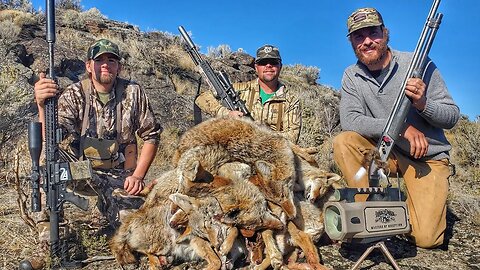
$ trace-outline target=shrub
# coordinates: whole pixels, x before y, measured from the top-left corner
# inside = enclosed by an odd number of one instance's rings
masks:
[[[0,10],[7,9],[13,9],[26,12],[32,12],[32,4],[30,0],[0,0]]]
[[[83,12],[73,9],[69,9],[65,10],[62,14],[62,22],[68,27],[81,30],[85,29],[87,22],[97,22],[102,20],[105,18],[96,8],[92,8],[87,11]]]
[[[474,122],[470,122],[465,118],[461,118],[454,130],[452,131],[454,135],[452,143],[455,145],[455,154],[456,162],[460,165],[464,167],[480,168],[480,123],[478,120]]]
[[[13,22],[16,26],[21,27],[25,25],[33,25],[37,23],[38,23],[38,21],[37,16],[32,13],[22,11],[14,10],[7,10],[0,12],[0,21],[9,21]]]
[[[13,46],[21,30],[21,28],[11,21],[6,20],[8,21],[0,21],[0,46],[5,47],[3,48],[7,49]]]
[[[70,10],[74,10],[80,12],[82,11],[82,8],[80,2],[82,1],[78,0],[57,0],[56,7],[61,9]]]
[[[299,78],[303,80],[305,82],[311,85],[315,85],[320,77],[320,70],[318,67],[314,66],[306,66],[298,64],[294,64],[296,65],[287,65],[283,66],[282,71],[282,77],[288,77]]]
[[[0,148],[0,153],[6,145],[18,138],[20,134],[24,134],[26,125],[30,119],[32,114],[30,107],[32,99],[31,86],[26,83],[25,78],[29,74],[22,74],[22,71],[11,65],[0,65]]]
[[[228,58],[232,53],[232,51],[229,45],[223,44],[220,45],[216,47],[208,47],[207,50],[207,56],[211,58],[218,59]]]

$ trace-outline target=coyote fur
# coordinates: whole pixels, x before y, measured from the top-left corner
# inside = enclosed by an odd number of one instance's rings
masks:
[[[293,186],[296,177],[294,163],[294,155],[290,147],[290,143],[287,139],[265,127],[260,126],[249,120],[236,118],[214,118],[203,122],[184,133],[180,140],[178,147],[174,156],[174,165],[176,165],[183,154],[188,150],[197,147],[215,146],[224,152],[223,158],[225,163],[237,161],[248,164],[253,167],[256,161],[261,160],[272,164],[273,168],[271,180],[267,182],[264,181],[259,187],[268,200],[280,206],[290,219],[296,216],[296,211],[293,201]],[[213,175],[217,172],[212,171]],[[217,163],[218,166],[223,164]]]
[[[213,176],[202,168],[198,162],[194,162],[194,166],[189,169],[183,167],[181,173],[176,169],[163,174],[151,190],[141,208],[136,212],[128,215],[110,242],[110,247],[117,261],[120,265],[136,263],[140,254],[147,255],[152,270],[157,266],[167,266],[175,260],[197,261],[204,259],[207,263],[207,269],[218,269],[226,261],[225,257],[231,250],[237,233],[232,227],[237,226],[251,230],[258,230],[264,228],[278,229],[283,228],[283,223],[268,211],[265,196],[253,185],[247,183],[246,179],[235,181],[219,176]],[[206,197],[202,200],[190,200],[192,205],[183,215],[177,211],[173,211],[175,203],[188,201],[184,196],[191,196]],[[184,181],[183,174],[194,175],[193,182],[185,184],[186,195],[176,193],[180,188],[179,182]],[[198,225],[207,223],[216,225],[206,228]],[[212,201],[218,204],[217,208],[212,208]],[[203,182],[206,178],[211,182]],[[207,209],[217,209],[211,212]]]
[[[266,269],[271,265],[274,269],[278,269],[284,264],[283,257],[289,255],[287,267],[291,269],[328,269],[320,264],[320,258],[315,244],[320,238],[324,231],[322,207],[325,202],[333,192],[334,188],[339,187],[338,182],[340,178],[338,175],[326,172],[314,167],[307,163],[298,163],[297,167],[299,171],[299,175],[305,177],[304,179],[296,179],[303,184],[298,186],[308,185],[311,189],[308,193],[299,189],[294,198],[297,209],[297,216],[292,220],[288,221],[285,229],[276,231],[270,230],[266,230],[260,233],[265,246],[265,257],[261,264],[256,266],[255,269]],[[306,264],[300,264],[296,262],[296,248],[300,248],[304,253],[306,260]],[[282,209],[275,205],[270,205],[271,210],[278,216],[281,216]],[[268,179],[269,170],[263,170],[260,179]],[[316,196],[306,200],[303,194],[311,194]]]

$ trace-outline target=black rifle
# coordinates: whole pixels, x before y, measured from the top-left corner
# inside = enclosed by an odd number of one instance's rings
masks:
[[[433,43],[437,31],[440,25],[443,15],[443,13],[436,13],[441,0],[435,0],[432,5],[425,24],[417,44],[411,61],[408,68],[406,75],[392,109],[377,146],[380,156],[381,162],[386,162],[391,151],[395,143],[401,135],[402,128],[411,107],[411,101],[406,96],[404,91],[408,80],[413,77],[418,78],[422,78],[423,74],[428,63],[428,54]],[[379,186],[381,176],[380,171],[373,160],[369,167],[369,184],[374,187]]]
[[[59,224],[62,218],[63,207],[63,203],[68,201],[85,211],[88,209],[88,200],[67,191],[67,183],[75,178],[72,175],[71,164],[64,162],[60,162],[58,145],[62,138],[61,130],[58,126],[57,97],[53,97],[45,100],[44,115],[45,113],[45,153],[46,157],[44,170],[40,173],[39,161],[42,145],[42,124],[38,122],[31,123],[28,129],[29,141],[29,149],[32,160],[32,174],[31,178],[32,190],[32,212],[39,212],[41,209],[41,202],[39,188],[42,187],[47,197],[46,201],[46,205],[49,211],[50,231],[50,255],[52,259],[52,263],[54,267],[70,268],[80,266],[79,262],[70,260],[68,253],[68,248],[66,240],[60,241],[59,228]],[[49,57],[49,77],[55,80],[54,63],[55,23],[55,11],[54,0],[46,0],[46,13],[47,17],[46,30],[46,39],[48,43]],[[43,183],[40,185],[40,174],[43,176]]]
[[[240,99],[237,93],[234,89],[226,73],[222,71],[216,73],[212,68],[209,63],[202,58],[196,47],[188,34],[182,26],[177,27],[186,43],[186,47],[187,51],[191,57],[195,65],[199,67],[207,82],[211,88],[215,90],[217,99],[220,99],[221,103],[230,110],[234,110],[242,112],[244,116],[249,118],[253,121],[253,118],[248,110],[245,105],[244,101]]]

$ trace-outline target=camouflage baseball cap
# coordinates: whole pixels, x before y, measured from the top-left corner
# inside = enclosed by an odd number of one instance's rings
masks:
[[[118,46],[114,43],[109,40],[105,39],[101,39],[96,41],[89,47],[87,54],[87,60],[94,59],[105,53],[110,53],[114,55],[119,59],[120,59],[120,54]]]
[[[266,44],[257,49],[256,54],[256,58],[255,63],[258,63],[260,60],[265,59],[277,59],[281,62],[281,58],[280,53],[277,47],[274,47],[276,46]]]
[[[383,20],[381,15],[376,9],[372,8],[359,8],[349,16],[347,20],[348,33],[347,36],[348,36],[355,31],[363,28],[383,25]]]

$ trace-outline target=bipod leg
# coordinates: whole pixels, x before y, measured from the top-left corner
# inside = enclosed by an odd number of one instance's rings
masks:
[[[399,266],[390,252],[383,241],[380,241],[374,245],[370,246],[362,255],[351,269],[352,270],[356,270],[365,259],[375,248],[379,248],[382,252],[385,257],[392,265],[395,270],[400,270]]]

